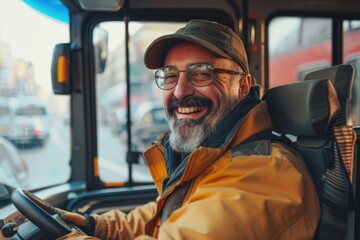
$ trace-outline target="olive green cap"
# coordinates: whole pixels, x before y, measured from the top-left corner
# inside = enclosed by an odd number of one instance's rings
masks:
[[[150,69],[156,69],[164,66],[164,60],[167,53],[174,45],[181,41],[188,41],[200,46],[222,57],[234,60],[247,72],[249,71],[247,55],[243,42],[239,36],[228,27],[224,25],[215,22],[204,20],[195,19],[187,23],[185,27],[181,28],[172,34],[162,36],[156,39],[150,44],[145,53],[144,58],[145,65]]]

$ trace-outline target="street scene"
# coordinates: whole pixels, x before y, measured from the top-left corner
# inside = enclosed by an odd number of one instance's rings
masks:
[[[69,125],[60,117],[54,117],[49,134],[48,140],[42,147],[34,146],[27,146],[17,150],[21,158],[23,158],[28,169],[28,176],[23,185],[29,188],[37,188],[45,185],[53,185],[67,180],[69,176],[70,172],[69,162],[70,158],[70,134]],[[103,145],[98,148],[105,149],[99,162],[100,166],[100,176],[103,176],[105,181],[125,181],[128,176],[128,167],[125,160],[127,148],[125,144],[122,144],[117,136],[113,134],[110,128],[106,126],[101,126],[99,132],[104,139],[100,141]],[[150,181],[150,176],[146,167],[145,163],[140,163],[139,165],[135,165],[133,171],[134,179],[141,181]]]

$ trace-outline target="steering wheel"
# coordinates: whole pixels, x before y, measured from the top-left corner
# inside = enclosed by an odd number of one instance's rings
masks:
[[[55,210],[55,208],[48,203],[40,199],[31,193],[27,191],[19,189],[16,189],[12,192],[11,199],[16,208],[26,217],[39,228],[48,233],[55,238],[58,238],[67,234],[71,232],[72,227],[64,221],[61,217]]]

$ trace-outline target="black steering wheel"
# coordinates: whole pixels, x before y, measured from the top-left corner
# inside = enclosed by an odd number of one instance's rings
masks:
[[[71,232],[72,227],[64,221],[61,217],[55,210],[55,208],[48,203],[40,199],[31,193],[27,191],[19,189],[16,189],[12,192],[11,199],[16,208],[35,225],[55,238],[58,238],[67,234]]]

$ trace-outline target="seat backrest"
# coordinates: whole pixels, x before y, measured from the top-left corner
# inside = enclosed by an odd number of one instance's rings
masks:
[[[354,145],[356,136],[352,127],[346,125],[346,108],[351,90],[353,75],[353,71],[350,65],[340,65],[311,73],[306,77],[306,81],[289,84],[270,89],[264,94],[263,99],[267,102],[275,133],[284,137],[279,139],[290,138],[290,145],[300,153],[310,172],[318,193],[321,209],[321,216],[316,235],[314,239],[344,239],[347,225],[348,212],[352,208],[353,192],[351,187],[352,169],[354,162]]]

